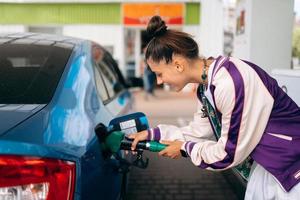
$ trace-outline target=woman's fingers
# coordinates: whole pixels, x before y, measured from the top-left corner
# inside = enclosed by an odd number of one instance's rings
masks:
[[[142,131],[137,133],[131,134],[130,134],[129,138],[132,139],[134,139],[132,143],[131,150],[135,150],[136,148],[136,146],[139,141],[143,141],[147,139],[147,136],[148,132],[146,131]]]
[[[165,156],[165,155],[167,152],[167,148],[163,150],[158,153],[160,157],[161,156]]]
[[[135,133],[131,134],[127,134],[124,136],[130,139],[135,139],[137,135],[138,134]]]
[[[161,141],[160,142],[160,143],[168,145],[169,145],[174,141],[169,141],[163,140]]]
[[[132,151],[136,149],[136,146],[139,141],[139,139],[137,136],[133,141],[131,147],[131,149]]]

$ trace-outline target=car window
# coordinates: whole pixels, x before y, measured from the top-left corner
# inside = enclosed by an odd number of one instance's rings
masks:
[[[114,88],[117,83],[118,82],[116,77],[115,77],[113,73],[106,64],[107,63],[101,62],[98,63],[98,67],[100,71],[100,74],[101,72],[105,84],[110,98],[113,98],[116,94],[118,91],[114,89]]]
[[[109,53],[106,53],[103,59],[104,59],[104,62],[111,66],[111,68],[114,72],[114,73],[117,77],[119,82],[120,82],[125,89],[127,87],[126,84],[125,80],[119,68],[117,63],[112,57]]]
[[[97,70],[100,74],[100,76],[102,79],[109,97],[109,100],[112,99],[120,92],[125,88],[124,84],[121,83],[118,77],[118,74],[115,72],[114,67],[111,62],[104,58],[106,58],[108,54],[102,47],[101,47],[93,43],[92,47],[93,61]]]
[[[103,82],[104,81],[102,75],[101,76],[98,66],[97,68],[95,63],[94,67],[95,75],[96,86],[99,94],[103,102],[107,101],[108,100],[109,100],[108,92]]]
[[[0,45],[0,104],[46,104],[51,100],[66,64],[71,54],[72,50],[71,48],[65,48],[60,45],[46,45],[34,44],[6,43]]]

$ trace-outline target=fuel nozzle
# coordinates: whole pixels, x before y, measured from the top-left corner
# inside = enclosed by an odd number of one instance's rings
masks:
[[[128,139],[124,134],[129,134],[138,132],[149,129],[147,118],[144,113],[138,112],[118,117],[111,120],[108,127],[101,123],[95,127],[95,132],[99,140],[104,158],[109,158],[113,155],[118,160],[121,162],[126,163],[126,165],[133,165],[140,168],[146,168],[148,164],[148,158],[144,162],[142,155],[144,150],[148,150],[154,152],[158,152],[164,149],[167,146],[153,141],[143,141],[138,143],[135,150],[137,153],[137,157],[135,161],[131,163],[123,158],[118,150],[127,150],[131,151],[131,148],[133,140]]]
[[[115,131],[111,128],[110,127],[106,127],[104,124],[100,123],[100,124],[96,126],[95,131],[97,135],[100,140],[102,148],[105,151],[110,151],[111,153],[115,153],[119,151],[120,150],[131,150],[131,148],[133,140],[128,139],[122,131]],[[138,150],[148,150],[152,152],[158,152],[162,150],[166,147],[166,145],[153,141],[141,141],[143,142],[138,142],[136,148]]]
[[[138,142],[135,150],[137,153],[136,159],[131,163],[120,156],[119,151],[120,150],[127,150],[131,151],[131,148],[133,141],[125,137],[125,134],[121,131],[117,131],[112,128],[108,127],[107,128],[104,124],[100,123],[100,124],[96,126],[95,131],[99,139],[102,151],[104,158],[108,158],[113,155],[119,160],[127,165],[132,165],[141,168],[147,168],[149,159],[147,157],[144,161],[143,156],[143,152],[144,150],[148,150],[152,152],[158,152],[162,150],[167,146],[165,145],[157,142],[151,141],[146,141]]]
[[[124,138],[124,133],[123,133],[120,131],[115,131],[110,127],[106,127],[104,124],[100,123],[95,128],[95,132],[100,142],[103,154],[106,156],[108,156],[114,153],[117,153],[120,149],[121,143]]]
[[[152,152],[159,152],[166,148],[167,145],[163,144],[153,141],[141,141],[143,142],[138,142],[136,146],[136,149],[144,150],[148,150]],[[125,140],[121,142],[121,149],[128,150],[130,150],[133,141],[131,140]]]

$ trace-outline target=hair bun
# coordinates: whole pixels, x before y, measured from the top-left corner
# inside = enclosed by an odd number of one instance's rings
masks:
[[[167,31],[167,27],[165,23],[161,18],[160,16],[153,16],[150,20],[147,26],[147,32],[151,38],[160,36],[164,35]]]

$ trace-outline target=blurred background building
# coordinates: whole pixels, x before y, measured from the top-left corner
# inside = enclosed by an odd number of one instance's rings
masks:
[[[56,0],[48,1],[7,1],[0,4],[0,11],[1,15],[0,24],[0,32],[22,32],[27,31],[59,34],[84,38],[96,41],[110,51],[118,62],[122,71],[127,77],[139,75],[139,69],[138,65],[141,58],[141,50],[146,44],[148,38],[145,32],[146,25],[151,16],[158,14],[162,16],[170,28],[174,28],[188,32],[194,36],[198,42],[200,38],[201,5],[199,1],[145,1],[141,0],[137,1],[118,1],[114,0],[106,1],[97,0],[91,1],[82,0],[72,1],[60,1]]]
[[[169,27],[189,32],[199,44],[201,55],[206,56],[217,56],[221,54],[230,55],[253,61],[270,72],[274,69],[290,69],[294,63],[298,64],[299,44],[298,40],[293,41],[293,50],[294,62],[292,62],[292,42],[293,26],[299,26],[299,20],[294,11],[294,3],[300,7],[298,0],[191,0],[108,0],[21,0],[8,0],[0,2],[0,32],[38,32],[59,34],[94,40],[110,51],[118,62],[123,73],[126,77],[139,76],[139,66],[142,49],[149,40],[145,31],[148,20],[154,15],[161,15]],[[298,28],[294,33],[300,35]]]
[[[200,54],[205,57],[222,55],[235,56],[256,63],[274,76],[280,85],[296,102],[300,107],[300,88],[295,86],[300,83],[300,0],[0,0],[0,33],[23,32],[37,32],[71,36],[92,40],[100,44],[110,52],[118,63],[121,70],[126,77],[140,76],[140,69],[139,64],[142,58],[142,50],[150,39],[145,30],[149,19],[154,15],[160,15],[166,22],[168,27],[184,31],[192,35],[200,47]],[[175,182],[187,177],[194,180],[189,182],[188,186],[198,191],[200,195],[206,197],[207,193],[201,193],[201,189],[221,195],[219,199],[224,199],[224,182],[220,182],[217,176],[210,174],[206,176],[194,173],[193,168],[186,168],[181,175],[176,169],[182,170],[181,165],[177,168],[172,164],[166,165],[159,160],[154,167],[164,166],[161,174],[168,175],[166,179],[169,186],[168,190],[173,191],[179,184]],[[176,119],[181,126],[191,118],[177,119],[178,114],[188,117],[193,110],[191,96],[184,96],[179,102],[192,108],[186,109],[174,103],[174,95],[169,98],[165,96],[159,100],[161,108],[156,101],[142,102],[137,109],[150,114],[154,124],[163,121],[167,123],[172,122]],[[149,174],[146,178],[145,191],[148,190],[148,185],[157,183],[146,180],[158,170],[148,170]],[[198,188],[202,186],[199,180],[205,180],[203,186],[209,185],[208,187]],[[172,108],[181,108],[177,113],[168,108]],[[189,91],[193,89],[193,84],[184,91]],[[167,118],[164,112],[170,112]],[[136,173],[137,180],[141,175]],[[173,174],[170,168],[175,169]],[[158,110],[156,115],[152,114]],[[229,194],[228,199],[232,199]]]

